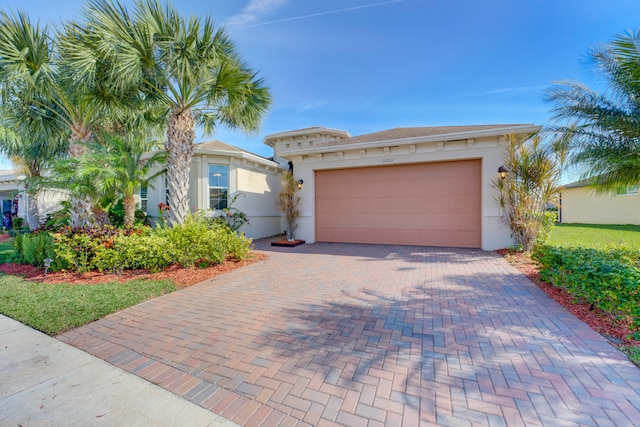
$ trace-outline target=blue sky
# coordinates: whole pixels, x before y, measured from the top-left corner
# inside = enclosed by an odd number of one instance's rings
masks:
[[[172,2],[186,15],[209,15],[225,26],[245,60],[265,78],[272,91],[274,101],[259,134],[248,137],[238,132],[220,128],[214,137],[197,136],[198,142],[214,138],[265,156],[271,155],[270,149],[261,142],[266,134],[314,126],[324,126],[346,130],[355,135],[397,127],[510,123],[549,123],[551,105],[544,101],[544,91],[556,80],[578,80],[591,86],[597,85],[598,79],[586,59],[589,48],[608,42],[617,34],[640,28],[640,2],[636,0],[483,0],[322,0],[181,0]],[[85,2],[78,0],[1,0],[0,9],[26,11],[33,20],[53,24],[79,16]]]

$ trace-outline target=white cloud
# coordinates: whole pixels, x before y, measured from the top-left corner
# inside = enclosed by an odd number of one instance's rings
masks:
[[[240,28],[247,28],[304,19],[333,14],[337,14],[362,9],[380,6],[395,3],[403,2],[407,0],[390,0],[374,3],[340,9],[290,17],[274,20],[259,22],[259,18],[267,14],[272,10],[284,3],[284,1],[276,0],[252,0],[250,4],[244,9],[242,13],[230,18],[225,25]],[[276,6],[270,7],[272,3]],[[254,3],[256,7],[253,9]]]
[[[229,27],[241,27],[241,28],[255,25],[258,21],[271,13],[286,3],[288,0],[250,0],[249,4],[242,9],[241,13],[230,17],[226,20],[224,24]]]
[[[511,87],[507,87],[490,90],[478,92],[467,94],[467,96],[485,96],[489,95],[512,94],[516,94],[535,91],[536,92],[544,90],[547,86],[537,85],[539,86],[531,86]]]

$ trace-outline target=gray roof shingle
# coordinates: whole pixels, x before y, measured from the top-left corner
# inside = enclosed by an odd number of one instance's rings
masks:
[[[340,139],[328,141],[317,145],[319,146],[330,146],[357,143],[361,143],[422,137],[453,134],[502,128],[521,125],[507,124],[496,124],[492,125],[479,125],[457,126],[410,127],[402,128],[397,128]]]

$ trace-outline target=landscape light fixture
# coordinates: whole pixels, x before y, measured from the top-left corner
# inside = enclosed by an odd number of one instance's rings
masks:
[[[503,179],[505,178],[507,174],[507,169],[503,167],[505,166],[500,166],[498,169],[498,173],[500,174],[500,178]]]
[[[49,267],[50,267],[53,260],[52,258],[46,258],[42,261],[44,262],[44,268],[45,266],[43,277],[46,277],[47,272]]]
[[[298,179],[300,180],[296,181],[297,185],[297,187],[300,191],[303,187],[303,185],[304,181],[302,179]]]

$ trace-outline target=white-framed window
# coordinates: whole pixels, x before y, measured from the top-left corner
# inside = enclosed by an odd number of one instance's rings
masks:
[[[148,187],[146,186],[142,186],[141,185],[139,197],[140,195],[140,210],[146,214],[147,214],[148,210]]]
[[[210,198],[209,208],[213,210],[220,210],[228,207],[228,193],[229,169],[227,165],[222,165],[210,164],[208,169],[209,191],[209,200]]]
[[[616,191],[616,195],[619,196],[634,195],[638,195],[638,185],[625,185],[627,186],[622,186],[617,188]]]

